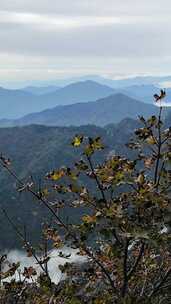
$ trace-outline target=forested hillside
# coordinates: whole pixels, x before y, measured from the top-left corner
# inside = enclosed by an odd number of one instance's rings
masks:
[[[125,146],[134,129],[138,126],[138,122],[130,119],[126,119],[117,125],[110,125],[103,128],[97,127],[92,125],[79,127],[54,127],[36,126],[34,125],[25,127],[5,128],[0,129],[0,152],[11,159],[12,166],[20,179],[29,180],[31,175],[38,185],[39,183],[44,188],[46,183],[45,174],[53,169],[58,168],[64,165],[69,166],[79,159],[80,153],[75,151],[71,145],[71,140],[75,134],[82,134],[93,137],[96,136],[101,136],[106,147],[103,153],[103,157],[99,155],[97,161],[110,153],[120,153],[124,154],[127,150]],[[21,227],[26,225],[32,240],[36,240],[39,236],[40,224],[46,218],[47,213],[43,206],[36,202],[29,194],[16,192],[16,187],[15,180],[11,177],[1,167],[0,176],[0,186],[1,207],[4,206],[17,224]],[[9,246],[13,248],[18,244],[17,238],[14,231],[9,226],[1,211],[0,216],[1,220],[0,225],[1,232],[0,245],[4,248]]]

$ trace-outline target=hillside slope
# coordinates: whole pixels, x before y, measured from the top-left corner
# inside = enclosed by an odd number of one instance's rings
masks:
[[[52,109],[47,110],[37,113],[30,114],[14,121],[1,121],[0,124],[2,126],[6,125],[9,126],[19,126],[33,124],[40,124],[52,126],[77,126],[89,124],[94,124],[99,126],[103,126],[110,123],[118,123],[123,119],[127,117],[137,119],[138,115],[142,115],[146,117],[157,112],[157,108],[153,105],[143,103],[129,97],[123,94],[115,94],[102,99],[100,99],[94,102],[81,103],[64,106],[58,106]]]

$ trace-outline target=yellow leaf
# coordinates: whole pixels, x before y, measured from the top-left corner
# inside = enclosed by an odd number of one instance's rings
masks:
[[[101,139],[102,138],[98,137],[94,139],[93,144],[93,148],[99,150],[99,149],[103,149],[104,147],[101,141]]]
[[[46,188],[41,191],[41,195],[44,197],[47,197],[49,193],[48,189]]]
[[[46,175],[46,178],[56,181],[63,177],[65,174],[65,170],[63,169],[59,170],[55,170]]]
[[[83,141],[83,136],[81,135],[76,135],[72,141],[72,145],[75,147],[79,147]]]
[[[153,136],[149,136],[146,140],[148,144],[154,145],[155,143],[156,145],[156,141],[154,137]]]
[[[83,222],[89,224],[94,223],[96,220],[96,216],[92,216],[86,215],[82,217]]]
[[[145,177],[143,173],[140,173],[137,178],[136,181],[138,184],[142,185],[145,181]]]

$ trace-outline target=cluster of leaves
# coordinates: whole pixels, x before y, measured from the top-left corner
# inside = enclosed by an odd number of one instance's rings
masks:
[[[79,270],[67,262],[61,269],[68,276],[56,295],[57,303],[100,303],[109,304],[113,303],[120,304],[146,303],[150,304],[165,303],[170,303],[171,267],[170,237],[171,173],[171,128],[165,130],[162,121],[162,108],[160,105],[158,117],[153,116],[148,119],[140,116],[141,128],[136,129],[134,138],[127,146],[136,152],[134,161],[117,155],[113,155],[102,163],[97,165],[94,161],[97,152],[105,148],[100,137],[92,138],[76,135],[72,141],[73,149],[80,149],[82,156],[81,160],[75,163],[71,169],[63,167],[50,172],[46,176],[50,184],[49,188],[36,192],[31,184],[23,189],[28,191],[49,209],[54,219],[55,226],[51,225],[47,226],[44,232],[45,239],[52,242],[56,248],[62,247],[64,243],[78,249],[80,254],[88,257],[88,265]],[[65,206],[67,200],[72,208],[87,208],[88,212],[84,214],[78,222],[73,224],[72,219],[68,219],[67,223],[62,220],[58,211]],[[48,278],[48,254],[46,250],[43,261],[38,261],[40,265],[45,266],[44,271]],[[82,175],[91,180],[96,191],[91,191],[82,181]],[[55,192],[57,199],[53,204],[48,198],[51,191]],[[161,90],[161,95],[156,95],[155,99],[160,101],[165,96],[165,92]],[[1,158],[3,165],[11,172],[7,163]],[[29,270],[24,272],[28,276]]]

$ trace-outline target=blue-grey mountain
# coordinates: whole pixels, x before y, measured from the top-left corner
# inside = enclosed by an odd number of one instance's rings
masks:
[[[73,105],[60,106],[37,113],[30,114],[19,119],[10,121],[0,121],[0,126],[20,126],[33,124],[37,124],[53,126],[77,126],[89,124],[93,124],[99,126],[103,126],[110,123],[118,123],[123,119],[127,117],[135,119],[141,114],[145,117],[149,116],[157,112],[157,107],[149,104],[138,101],[123,94],[114,94],[96,101],[92,102],[72,104]]]
[[[86,81],[82,82],[74,83],[50,93],[41,95],[42,96],[37,96],[31,93],[20,90],[8,90],[0,87],[0,105],[1,109],[0,114],[0,118],[7,119],[13,119],[18,118],[32,112],[37,112],[41,111],[45,109],[52,108],[58,105],[71,104],[78,102],[82,102],[93,101],[99,98],[104,97],[114,93],[114,90],[108,86],[102,85],[92,81]]]

